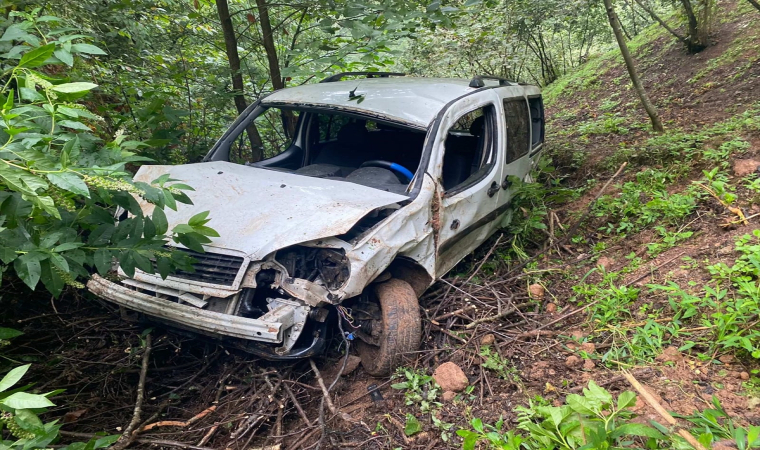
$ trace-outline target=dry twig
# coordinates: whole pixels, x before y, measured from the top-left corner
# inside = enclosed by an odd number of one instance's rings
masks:
[[[134,409],[133,418],[122,434],[112,448],[114,450],[122,450],[132,443],[136,436],[138,430],[135,429],[139,423],[142,410],[142,406],[144,398],[145,384],[150,355],[152,348],[152,338],[150,333],[148,333],[145,342],[145,347],[142,359],[142,363],[137,390],[137,397]]]
[[[627,380],[649,405],[664,419],[672,426],[676,426],[678,421],[668,412],[664,408],[639,382],[631,373],[624,371],[623,375]],[[676,432],[688,442],[693,447],[698,450],[706,450],[705,447],[700,444],[689,431],[681,428],[678,428]]]

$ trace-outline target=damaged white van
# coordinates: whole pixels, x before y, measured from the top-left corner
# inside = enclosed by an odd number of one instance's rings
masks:
[[[539,88],[489,76],[460,79],[409,78],[395,73],[340,73],[319,83],[279,90],[253,103],[233,124],[200,163],[174,166],[142,166],[135,180],[150,182],[164,174],[193,186],[192,205],[179,205],[178,211],[166,211],[170,227],[185,222],[200,211],[210,211],[210,226],[221,234],[200,253],[181,248],[196,260],[194,272],[178,272],[165,279],[138,270],[131,279],[122,272],[118,283],[94,275],[87,288],[104,299],[179,328],[230,340],[249,351],[274,359],[304,358],[322,350],[330,327],[340,320],[343,329],[355,338],[365,371],[374,375],[387,374],[398,365],[403,354],[418,349],[421,332],[418,296],[510,219],[511,181],[527,178],[540,153],[544,137],[544,112]],[[153,206],[146,203],[142,206],[148,215]]]

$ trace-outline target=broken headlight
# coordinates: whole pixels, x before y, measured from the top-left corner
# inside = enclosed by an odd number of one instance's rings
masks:
[[[297,245],[278,251],[275,258],[287,271],[290,277],[303,279],[313,282],[319,282],[329,289],[333,290],[342,287],[348,280],[350,273],[350,263],[343,249],[316,248]]]
[[[317,252],[316,259],[316,265],[321,277],[328,289],[337,289],[343,286],[349,278],[350,272],[350,263],[343,250],[325,249],[321,249]]]

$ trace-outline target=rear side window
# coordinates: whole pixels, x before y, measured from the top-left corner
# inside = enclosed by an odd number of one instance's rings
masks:
[[[542,144],[544,140],[544,128],[545,126],[543,102],[541,97],[536,97],[532,98],[529,98],[529,102],[532,131],[532,148],[535,148]]]
[[[504,110],[507,132],[507,154],[506,163],[510,163],[528,154],[530,147],[530,118],[528,110],[528,105],[524,98],[514,99],[504,100]]]

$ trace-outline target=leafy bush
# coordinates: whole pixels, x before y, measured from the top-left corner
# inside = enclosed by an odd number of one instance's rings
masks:
[[[177,202],[192,203],[184,191],[193,190],[164,176],[151,184],[134,182],[126,166],[148,160],[136,153],[144,144],[128,140],[121,132],[111,137],[100,134],[102,119],[84,107],[84,97],[98,86],[94,83],[73,81],[63,74],[82,53],[91,57],[104,54],[101,49],[85,42],[86,37],[58,25],[59,19],[52,16],[40,16],[37,9],[31,13],[11,12],[16,21],[7,27],[0,41],[0,69],[2,73],[0,93],[0,272],[13,272],[32,290],[41,281],[50,292],[58,296],[65,285],[82,286],[77,280],[88,277],[91,271],[108,273],[115,258],[128,274],[137,268],[153,274],[155,265],[163,277],[177,268],[190,269],[192,260],[179,252],[170,252],[165,247],[168,237],[196,250],[217,233],[205,226],[206,215],[197,217],[188,224],[170,231],[162,208],[176,209]],[[155,205],[151,218],[144,215],[136,197]],[[118,206],[131,216],[120,221],[114,216]]]
[[[660,440],[665,440],[666,436],[652,426],[628,421],[633,415],[628,409],[636,402],[636,394],[628,391],[621,393],[616,401],[609,392],[590,381],[588,387],[583,390],[583,395],[571,394],[567,396],[565,404],[559,407],[549,406],[535,406],[531,403],[529,407],[518,406],[518,428],[528,433],[525,437],[516,436],[513,430],[501,435],[502,421],[497,422],[496,426],[484,426],[479,419],[472,420],[472,426],[476,431],[460,430],[456,433],[464,438],[463,449],[468,450],[474,449],[475,444],[480,441],[489,442],[490,448],[508,450],[530,449],[535,450],[572,449],[596,449],[628,447],[632,442],[631,438],[639,437],[653,444]],[[648,448],[671,448],[669,447],[654,447],[648,444]]]
[[[681,450],[694,449],[681,436],[656,422],[650,421],[652,426],[632,421],[635,415],[628,409],[636,403],[636,395],[631,391],[621,392],[616,401],[609,392],[590,381],[588,387],[583,390],[583,395],[571,394],[566,397],[565,404],[557,407],[546,405],[539,396],[539,406],[531,400],[528,407],[518,406],[518,429],[523,431],[522,436],[515,430],[503,431],[504,421],[500,419],[495,425],[484,424],[478,417],[471,421],[472,430],[459,429],[456,434],[463,437],[463,450],[473,450],[478,443],[485,443],[485,448],[497,450],[576,450],[635,448]],[[736,427],[717,399],[713,397],[713,407],[689,416],[679,416],[694,425],[692,433],[704,447],[709,448],[717,441],[728,439],[739,449],[760,448],[760,427],[752,426],[745,428]]]
[[[0,381],[0,433],[5,428],[9,431],[8,435],[9,439],[2,439],[2,434],[0,434],[0,450],[25,450],[46,448],[58,439],[61,426],[55,421],[43,423],[39,417],[49,407],[56,406],[47,398],[59,392],[55,391],[42,395],[28,392],[29,385],[12,389],[23,377],[31,366],[28,364],[11,369]],[[97,437],[86,443],[77,442],[67,446],[59,447],[63,450],[93,450],[108,447],[119,438],[118,434],[113,436]],[[0,344],[23,333],[7,328],[0,328]]]

